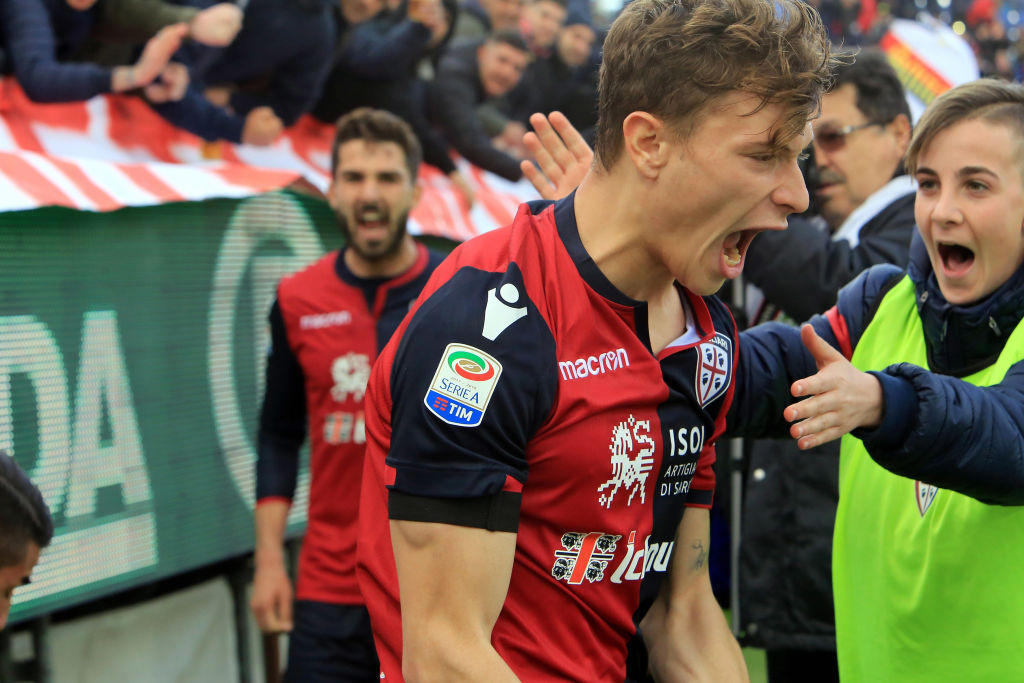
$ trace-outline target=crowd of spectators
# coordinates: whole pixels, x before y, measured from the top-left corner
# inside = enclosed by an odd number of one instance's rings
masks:
[[[532,112],[560,110],[585,134],[596,121],[596,87],[602,29],[611,21],[587,0],[240,0],[236,3],[207,0],[0,0],[0,71],[13,73],[30,99],[41,102],[78,101],[104,93],[131,93],[145,99],[164,119],[205,139],[267,146],[306,112],[327,123],[361,105],[386,109],[409,121],[423,145],[425,162],[445,172],[469,203],[474,196],[470,185],[452,161],[451,149],[479,167],[511,180],[521,178],[519,162],[528,155],[521,142]],[[1020,81],[1024,41],[1017,26],[1021,17],[1013,0],[807,0],[818,8],[835,42],[849,47],[877,42],[891,18],[930,13],[962,33],[975,49],[983,73]]]

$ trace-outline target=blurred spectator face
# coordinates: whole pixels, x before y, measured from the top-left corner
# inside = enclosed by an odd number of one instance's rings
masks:
[[[578,67],[585,64],[591,52],[596,36],[592,28],[584,24],[575,24],[566,27],[559,33],[557,48],[562,61],[570,67]]]
[[[850,213],[892,178],[910,139],[910,124],[902,115],[890,122],[870,121],[856,106],[857,89],[853,84],[847,83],[823,96],[820,117],[814,126],[814,149],[821,185],[816,191],[822,215],[833,229],[838,228]]]
[[[360,23],[373,17],[383,9],[384,5],[384,0],[340,0],[341,10],[343,16],[346,21],[352,24]]]
[[[535,0],[523,9],[523,17],[528,26],[532,43],[534,47],[546,49],[553,46],[567,16],[567,9],[552,0]]]
[[[356,255],[369,262],[387,259],[399,251],[406,232],[406,225],[409,213],[419,196],[419,186],[410,174],[403,149],[395,142],[368,142],[362,139],[354,139],[342,143],[339,149],[336,173],[328,192],[329,202],[337,217],[347,242]]]
[[[84,11],[90,9],[98,0],[66,0],[68,5],[72,8],[79,11]]]
[[[510,91],[518,83],[527,64],[527,54],[520,50],[506,43],[496,42],[485,42],[478,50],[479,76],[487,96],[494,97],[503,95]]]
[[[0,590],[3,594],[0,598],[0,631],[4,628],[8,618],[14,591],[19,587],[28,583],[29,577],[39,558],[40,549],[36,543],[29,541],[25,556],[21,563],[0,568]]]
[[[492,31],[497,31],[517,28],[522,12],[522,0],[483,0],[481,3],[490,19],[492,26]]]

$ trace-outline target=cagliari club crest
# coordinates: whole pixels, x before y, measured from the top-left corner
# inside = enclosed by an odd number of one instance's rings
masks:
[[[919,481],[915,481],[915,490],[917,506],[921,516],[923,517],[931,505],[938,491],[937,487]]]
[[[695,382],[696,395],[701,406],[705,406],[726,392],[731,382],[733,359],[733,349],[732,340],[720,332],[716,332],[715,336],[709,341],[697,345],[698,357]]]

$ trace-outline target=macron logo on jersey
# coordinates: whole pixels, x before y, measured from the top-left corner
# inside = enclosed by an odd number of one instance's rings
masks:
[[[509,282],[501,286],[500,291],[495,288],[488,290],[486,303],[482,336],[488,340],[493,341],[512,324],[528,314],[526,307],[518,307],[512,306],[519,301],[520,295],[518,288]]]
[[[559,368],[562,380],[567,381],[574,380],[615,371],[630,365],[627,351],[623,347],[598,354],[567,361],[559,361]]]
[[[474,347],[451,342],[446,348],[424,399],[424,403],[429,410],[444,422],[455,426],[474,427],[480,424],[502,371],[502,365],[490,355]]]
[[[319,329],[350,324],[352,321],[352,314],[346,310],[317,314],[307,315],[300,317],[300,329]]]

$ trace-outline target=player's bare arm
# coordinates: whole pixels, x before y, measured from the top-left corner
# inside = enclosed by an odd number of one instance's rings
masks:
[[[744,682],[749,678],[739,645],[728,628],[723,613],[713,595],[708,570],[708,553],[710,542],[709,510],[691,507],[686,509],[678,528],[669,575],[661,588],[661,592],[640,625],[649,652],[650,672],[658,683],[676,681],[720,683]]]
[[[292,602],[293,594],[291,581],[287,573],[283,545],[287,518],[290,507],[287,502],[280,500],[271,500],[258,505],[255,514],[256,534],[255,567],[252,594],[250,600],[250,607],[259,628],[266,633],[288,632],[292,630]]]
[[[514,681],[519,680],[491,644],[491,633],[504,603],[510,580],[517,534],[429,522],[392,520],[390,525],[402,605],[403,677],[411,683],[434,681]]]

